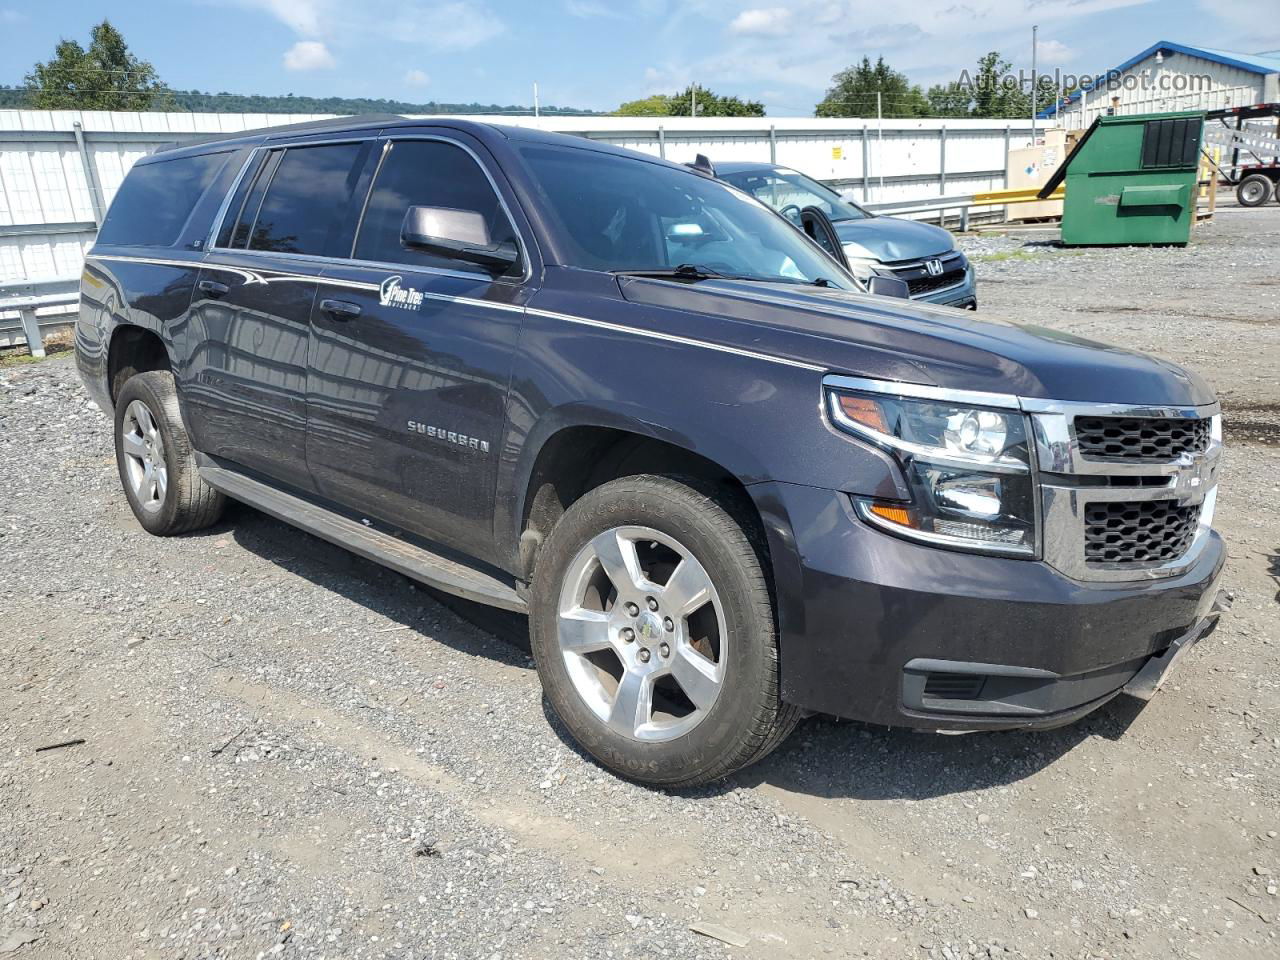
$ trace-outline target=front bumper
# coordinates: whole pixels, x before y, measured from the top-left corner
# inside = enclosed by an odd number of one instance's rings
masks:
[[[1078,719],[1127,688],[1149,695],[1175,659],[1214,626],[1220,610],[1215,604],[1225,552],[1215,532],[1193,565],[1179,576],[1157,581],[1078,583],[1040,562],[949,551],[902,540],[859,521],[846,494],[798,485],[763,483],[750,488],[768,529],[779,612],[783,698],[812,711],[888,725],[947,730],[1055,727]]]

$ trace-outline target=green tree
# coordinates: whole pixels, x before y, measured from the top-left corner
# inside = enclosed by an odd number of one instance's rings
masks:
[[[670,98],[665,95],[658,94],[648,97],[622,103],[616,111],[614,115],[636,117],[667,116],[673,115]]]
[[[693,102],[696,98],[697,116],[722,117],[765,117],[765,106],[759,101],[745,101],[738,97],[718,95],[704,87],[691,85],[683,90],[669,95],[657,95],[623,103],[615,113],[622,116],[690,116],[693,112]]]
[[[106,20],[92,28],[90,46],[86,49],[74,40],[60,40],[50,61],[36,64],[24,80],[29,105],[37,109],[144,110],[161,105],[167,97],[167,89],[150,63],[139,59],[130,52],[120,32]]]
[[[972,91],[960,82],[953,81],[944,85],[935,85],[930,87],[926,95],[930,117],[972,117],[973,103]]]
[[[919,86],[911,84],[906,75],[893,69],[881,57],[873,64],[865,55],[862,61],[836,74],[823,100],[815,106],[815,117],[856,117],[875,116],[877,111],[877,92],[880,96],[880,108],[883,116],[896,118],[926,116],[929,112],[929,104]]]

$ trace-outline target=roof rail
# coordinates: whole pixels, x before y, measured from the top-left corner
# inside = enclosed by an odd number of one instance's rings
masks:
[[[184,140],[178,143],[167,143],[157,148],[156,153],[205,143],[263,136],[270,138],[308,132],[321,132],[328,129],[350,129],[404,122],[408,118],[395,114],[363,114],[336,117],[249,129],[244,131],[215,133]]]

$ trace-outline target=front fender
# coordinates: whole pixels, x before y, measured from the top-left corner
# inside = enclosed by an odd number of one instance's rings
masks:
[[[495,529],[499,551],[515,558],[531,474],[541,449],[551,437],[569,426],[610,427],[661,440],[716,463],[745,486],[768,481],[797,483],[902,500],[909,496],[896,465],[886,453],[836,432],[822,415],[822,372],[768,358],[667,340],[626,324],[627,304],[618,303],[607,327],[530,311],[523,328],[511,383]],[[575,315],[590,316],[589,309],[599,310],[600,300],[584,298]]]

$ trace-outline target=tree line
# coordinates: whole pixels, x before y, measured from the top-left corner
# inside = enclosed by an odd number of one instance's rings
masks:
[[[534,110],[517,104],[421,102],[369,98],[249,95],[171,89],[160,80],[153,65],[132,54],[119,31],[106,20],[93,27],[87,49],[74,40],[60,40],[50,61],[36,64],[19,87],[0,86],[0,108],[261,113],[528,114]],[[814,115],[821,117],[889,117],[1019,118],[1028,116],[1033,106],[1031,86],[1010,75],[1011,64],[994,51],[980,58],[972,75],[965,69],[957,80],[924,89],[880,58],[873,63],[868,56],[834,76],[824,98],[815,106]],[[612,114],[637,117],[656,116],[764,117],[766,109],[763,102],[718,94],[693,83],[681,91],[623,102]],[[1051,104],[1061,92],[1054,89],[1052,77],[1040,77],[1033,104],[1038,110]],[[596,111],[549,106],[540,108],[543,115],[598,116]]]

